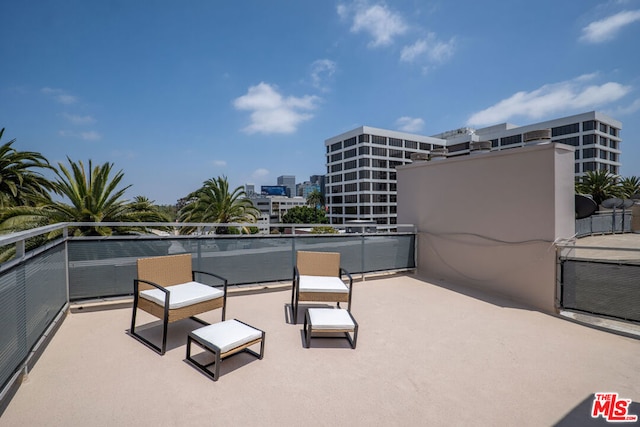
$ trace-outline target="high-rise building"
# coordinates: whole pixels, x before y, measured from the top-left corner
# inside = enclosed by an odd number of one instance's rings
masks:
[[[445,140],[430,137],[363,126],[324,141],[326,142],[327,160],[326,191],[325,200],[328,211],[328,216],[332,224],[342,224],[350,220],[372,220],[381,225],[396,225],[396,166],[411,163],[410,156],[414,153],[429,153],[432,149],[444,146]]]
[[[281,185],[287,187],[287,196],[290,197],[295,197],[296,195],[296,189],[295,176],[287,175],[282,175],[284,176],[279,176],[277,179],[277,185]]]
[[[326,203],[331,224],[342,224],[350,220],[371,220],[382,226],[387,225],[391,227],[397,223],[396,185],[397,185],[395,166],[413,162],[411,158],[420,159],[466,155],[478,149],[501,150],[522,147],[534,141],[539,144],[541,139],[575,146],[575,175],[580,176],[589,171],[606,170],[618,175],[620,170],[621,140],[620,134],[622,123],[601,113],[594,111],[524,126],[518,126],[506,123],[479,129],[465,127],[429,137],[425,136],[363,126],[325,140],[326,152]]]

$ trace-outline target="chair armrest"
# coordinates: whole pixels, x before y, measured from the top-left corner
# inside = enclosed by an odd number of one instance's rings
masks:
[[[136,300],[139,298],[139,281],[150,285],[158,289],[163,292],[164,292],[165,296],[165,306],[164,304],[165,309],[168,309],[169,305],[170,291],[164,287],[156,283],[147,280],[141,279],[134,279],[134,296]]]
[[[203,274],[214,277],[218,279],[223,282],[223,285],[225,296],[227,292],[228,283],[227,279],[219,275],[205,271],[193,270],[192,273],[192,278],[195,282],[196,281],[195,277],[196,273],[201,274]],[[214,287],[216,285],[212,285],[204,284],[208,286]]]
[[[351,288],[352,282],[353,280],[351,275],[346,269],[342,268],[340,268],[340,275],[346,275],[349,279],[349,288]]]
[[[299,284],[300,278],[300,274],[298,269],[297,266],[294,266],[293,271],[293,283],[294,287]]]

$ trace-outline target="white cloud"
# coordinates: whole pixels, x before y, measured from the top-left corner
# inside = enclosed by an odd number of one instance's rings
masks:
[[[514,117],[520,116],[530,119],[536,119],[569,111],[594,109],[621,99],[631,91],[631,87],[614,82],[608,82],[600,85],[588,84],[596,75],[585,75],[571,80],[553,84],[548,84],[530,92],[518,92],[488,108],[475,113],[468,119],[467,124],[473,126],[486,125],[505,122]]]
[[[582,29],[582,34],[580,40],[590,43],[601,43],[613,39],[622,28],[635,22],[640,21],[640,10],[634,10],[632,11],[623,11],[616,14],[600,20],[592,22]]]
[[[420,118],[415,118],[404,116],[396,120],[396,126],[401,130],[407,132],[420,132],[423,128],[424,124],[424,120]]]
[[[227,166],[227,162],[223,160],[214,160],[213,163],[214,166],[221,167],[225,167]]]
[[[74,138],[81,139],[87,141],[97,141],[102,139],[102,135],[97,132],[93,131],[80,132],[64,130],[59,130],[58,134],[63,137]]]
[[[266,83],[262,82],[249,88],[246,94],[235,99],[233,104],[236,109],[251,111],[251,124],[243,129],[247,134],[258,133],[269,134],[276,133],[289,134],[295,132],[299,124],[312,118],[312,114],[305,112],[315,109],[319,98],[315,96],[306,95],[302,97],[284,97],[276,90],[277,88]]]
[[[77,102],[78,98],[63,91],[65,90],[46,87],[40,90],[44,95],[50,96],[58,102],[62,104],[68,105],[73,104]]]
[[[267,177],[270,173],[269,170],[263,168],[259,168],[252,173],[251,176],[254,179],[258,179]]]
[[[413,62],[421,58],[425,58],[432,63],[443,63],[452,57],[455,50],[455,37],[446,42],[438,40],[435,33],[429,33],[426,38],[419,39],[412,45],[406,46],[402,49],[400,59],[405,62]]]
[[[386,46],[392,44],[394,37],[404,34],[408,30],[408,26],[401,15],[390,10],[386,5],[380,4],[370,5],[365,2],[356,2],[351,8],[341,4],[337,8],[337,12],[340,17],[344,19],[353,18],[351,29],[352,32],[357,33],[361,32],[368,33],[372,40],[369,44],[370,47]]]
[[[613,114],[615,116],[629,115],[634,113],[638,111],[640,111],[640,98],[635,100],[630,104],[631,105],[618,107]]]
[[[327,91],[326,81],[335,73],[336,69],[336,62],[326,59],[321,59],[313,62],[311,66],[311,73],[312,85],[316,88],[322,91]]]
[[[70,122],[75,125],[81,125],[92,124],[96,122],[96,120],[91,116],[83,116],[75,115],[67,113],[64,113],[61,115],[65,118]]]

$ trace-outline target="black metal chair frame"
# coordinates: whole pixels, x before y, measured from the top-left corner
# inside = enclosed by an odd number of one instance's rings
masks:
[[[220,348],[210,343],[205,343],[199,340],[198,336],[193,336],[191,332],[187,338],[186,360],[215,381],[218,380],[220,373],[220,365],[223,359],[245,352],[254,356],[260,360],[263,359],[264,354],[265,332],[237,319],[233,319],[262,333],[261,338],[242,345],[223,354]],[[207,364],[203,364],[194,359],[191,355],[191,348],[193,342],[203,349],[210,352],[214,355],[214,361]],[[252,350],[249,347],[258,343],[260,341],[260,349],[259,353]],[[208,367],[214,366],[213,373]]]
[[[163,356],[166,352],[167,336],[170,310],[169,306],[170,296],[170,291],[164,287],[156,283],[142,279],[134,279],[134,296],[132,316],[130,331],[130,335],[157,352]],[[164,292],[165,296],[164,305],[164,314],[162,318],[163,325],[162,344],[158,346],[136,332],[135,327],[136,316],[139,300],[139,281],[148,284]],[[196,274],[205,274],[216,278],[222,281],[224,290],[222,309],[222,321],[225,321],[226,311],[227,288],[228,286],[227,279],[215,274],[203,271],[192,270],[192,280],[195,281]],[[203,325],[208,325],[209,323],[199,318],[194,315],[189,318]],[[213,285],[206,285],[212,287],[216,287]]]

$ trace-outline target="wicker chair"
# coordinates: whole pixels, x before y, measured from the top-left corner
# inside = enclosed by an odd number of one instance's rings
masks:
[[[353,282],[351,275],[344,269],[340,267],[340,253],[326,252],[320,252],[298,251],[296,255],[296,265],[294,266],[291,302],[292,316],[292,323],[297,325],[299,301],[322,302],[336,302],[339,308],[341,302],[348,302],[347,310],[350,311]],[[342,279],[342,274],[348,277],[348,287]]]
[[[195,317],[195,315],[213,310],[222,307],[222,321],[224,321],[226,312],[227,280],[220,276],[206,272],[192,270],[192,259],[191,254],[179,254],[166,256],[143,258],[137,260],[137,279],[134,279],[134,298],[130,334],[163,356],[166,350],[168,323],[173,322],[187,318],[191,318],[205,325],[209,323]],[[137,309],[141,309],[163,320],[162,345],[158,346],[136,332],[136,317]],[[207,285],[195,281],[196,273],[208,275],[214,277],[223,283],[223,290]]]

